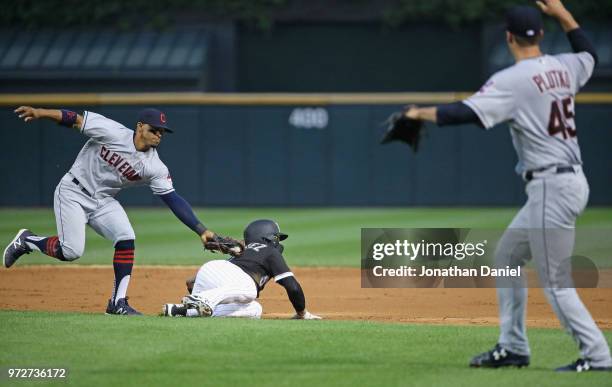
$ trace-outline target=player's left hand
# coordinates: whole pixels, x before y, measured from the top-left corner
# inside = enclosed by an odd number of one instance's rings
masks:
[[[293,319],[312,320],[320,320],[323,318],[321,317],[316,315],[309,312],[310,311],[305,310],[305,311],[301,313],[297,313],[291,318]]]
[[[386,121],[387,129],[385,134],[381,141],[381,144],[385,144],[394,141],[399,141],[404,142],[410,146],[416,154],[418,150],[419,144],[425,130],[422,119],[420,119],[419,109],[415,106],[407,106],[404,110],[393,113]]]
[[[407,118],[415,120],[420,120],[419,112],[419,108],[415,105],[411,105],[407,107],[407,110],[405,110],[404,114]]]
[[[220,252],[223,254],[228,254],[232,256],[237,256],[241,255],[244,250],[244,242],[239,241],[230,237],[215,235],[212,238],[204,242],[204,249],[214,252]]]

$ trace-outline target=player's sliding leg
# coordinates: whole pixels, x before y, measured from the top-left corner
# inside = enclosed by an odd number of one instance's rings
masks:
[[[244,318],[260,319],[262,314],[263,309],[260,303],[256,301],[252,301],[246,304],[235,303],[225,304],[221,304],[217,305],[213,311],[212,317],[221,317]]]
[[[114,276],[115,276],[112,295],[107,304],[106,314],[138,315],[142,314],[129,305],[127,301],[127,292],[133,267],[135,254],[135,235],[126,213],[116,200],[112,200],[105,205],[98,209],[90,216],[89,225],[97,232],[104,237],[114,242],[115,250],[113,261]]]
[[[252,301],[248,303],[240,303],[218,304],[212,312],[212,317],[250,318],[255,319],[260,319],[262,314],[263,308],[257,301]],[[164,304],[161,315],[171,317],[203,317],[201,310],[188,304]]]
[[[201,315],[206,317],[211,316],[218,304],[239,303],[246,304],[256,299],[257,295],[257,289],[252,278],[237,266],[227,261],[216,260],[205,263],[199,270],[196,276],[192,294],[187,296],[183,299],[183,303],[190,305],[200,311]]]
[[[191,306],[201,311],[201,316],[206,317],[211,316],[218,306],[224,304],[246,304],[256,299],[257,293],[253,286],[249,286],[253,283],[251,279],[251,284],[231,283],[227,285],[204,291],[198,292],[194,287],[194,293],[183,298],[183,303]]]

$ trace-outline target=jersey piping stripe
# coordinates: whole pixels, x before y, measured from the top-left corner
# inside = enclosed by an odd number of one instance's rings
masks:
[[[544,251],[546,266],[547,283],[545,286],[549,287],[548,291],[550,294],[556,305],[556,309],[559,313],[559,319],[562,320],[562,325],[569,328],[570,333],[581,349],[584,348],[584,344],[580,339],[578,332],[573,328],[572,324],[569,324],[569,320],[563,311],[557,297],[556,290],[559,288],[555,281],[553,282],[550,275],[550,266],[547,241],[546,236],[546,201],[547,197],[546,188],[546,179],[543,179],[543,196],[542,227],[542,231]],[[557,271],[553,274],[557,277]],[[573,288],[565,289],[566,291]],[[576,291],[575,288],[572,290]]]
[[[62,210],[61,195],[61,191],[65,180],[61,179],[59,184],[58,193],[57,198],[58,198],[60,218],[61,234],[59,237],[63,240],[60,243],[60,247],[62,247],[65,234],[64,233],[63,221]]]

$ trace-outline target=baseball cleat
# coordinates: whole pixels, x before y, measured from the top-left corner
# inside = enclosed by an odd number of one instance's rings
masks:
[[[612,372],[612,367],[596,367],[592,366],[589,360],[580,358],[574,362],[568,365],[561,367],[555,369],[555,371],[560,372],[578,372],[599,371],[605,371]]]
[[[195,295],[188,295],[183,298],[182,303],[189,309],[195,309],[200,317],[210,317],[213,313],[212,309],[209,305],[207,300],[203,299],[199,296]]]
[[[186,305],[182,304],[166,304],[164,305],[163,306],[161,316],[173,317],[177,317],[186,316],[187,310],[188,309]]]
[[[12,241],[7,245],[4,251],[3,258],[4,267],[9,268],[23,255],[32,252],[32,248],[28,247],[25,239],[29,236],[35,235],[30,230],[26,229],[21,229],[16,235]]]
[[[530,361],[529,356],[516,354],[503,348],[498,343],[492,350],[480,354],[471,359],[470,367],[494,368],[514,366],[519,368],[528,366]]]
[[[111,315],[143,315],[128,304],[128,296],[117,300],[113,305],[112,298],[108,303],[106,311],[106,314]]]

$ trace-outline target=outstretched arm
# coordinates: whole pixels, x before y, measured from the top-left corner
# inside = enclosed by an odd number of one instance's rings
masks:
[[[164,202],[172,211],[179,220],[180,220],[188,227],[201,237],[203,244],[215,237],[214,233],[206,228],[199,220],[195,214],[192,208],[186,200],[176,193],[176,191],[173,191],[164,195],[160,195],[160,197]]]
[[[455,102],[453,103],[445,104],[432,107],[412,107],[404,113],[408,118],[433,122],[439,126],[456,125],[471,123],[476,124],[482,127],[482,123],[474,111],[469,107],[461,102]]]
[[[30,106],[21,106],[13,111],[18,114],[19,118],[23,118],[26,123],[38,119],[49,119],[61,125],[78,129],[81,127],[83,120],[82,116],[72,111],[61,109],[54,109],[34,108]]]
[[[544,13],[558,20],[561,26],[566,33],[574,52],[588,52],[593,58],[596,65],[598,61],[598,56],[594,47],[571,13],[566,9],[560,0],[544,0],[542,1],[537,1],[537,4]]]
[[[318,316],[312,314],[306,310],[305,305],[305,297],[302,289],[299,283],[294,276],[290,276],[277,281],[280,285],[284,287],[287,292],[288,297],[292,304],[296,312],[293,318],[296,319],[322,319]]]

